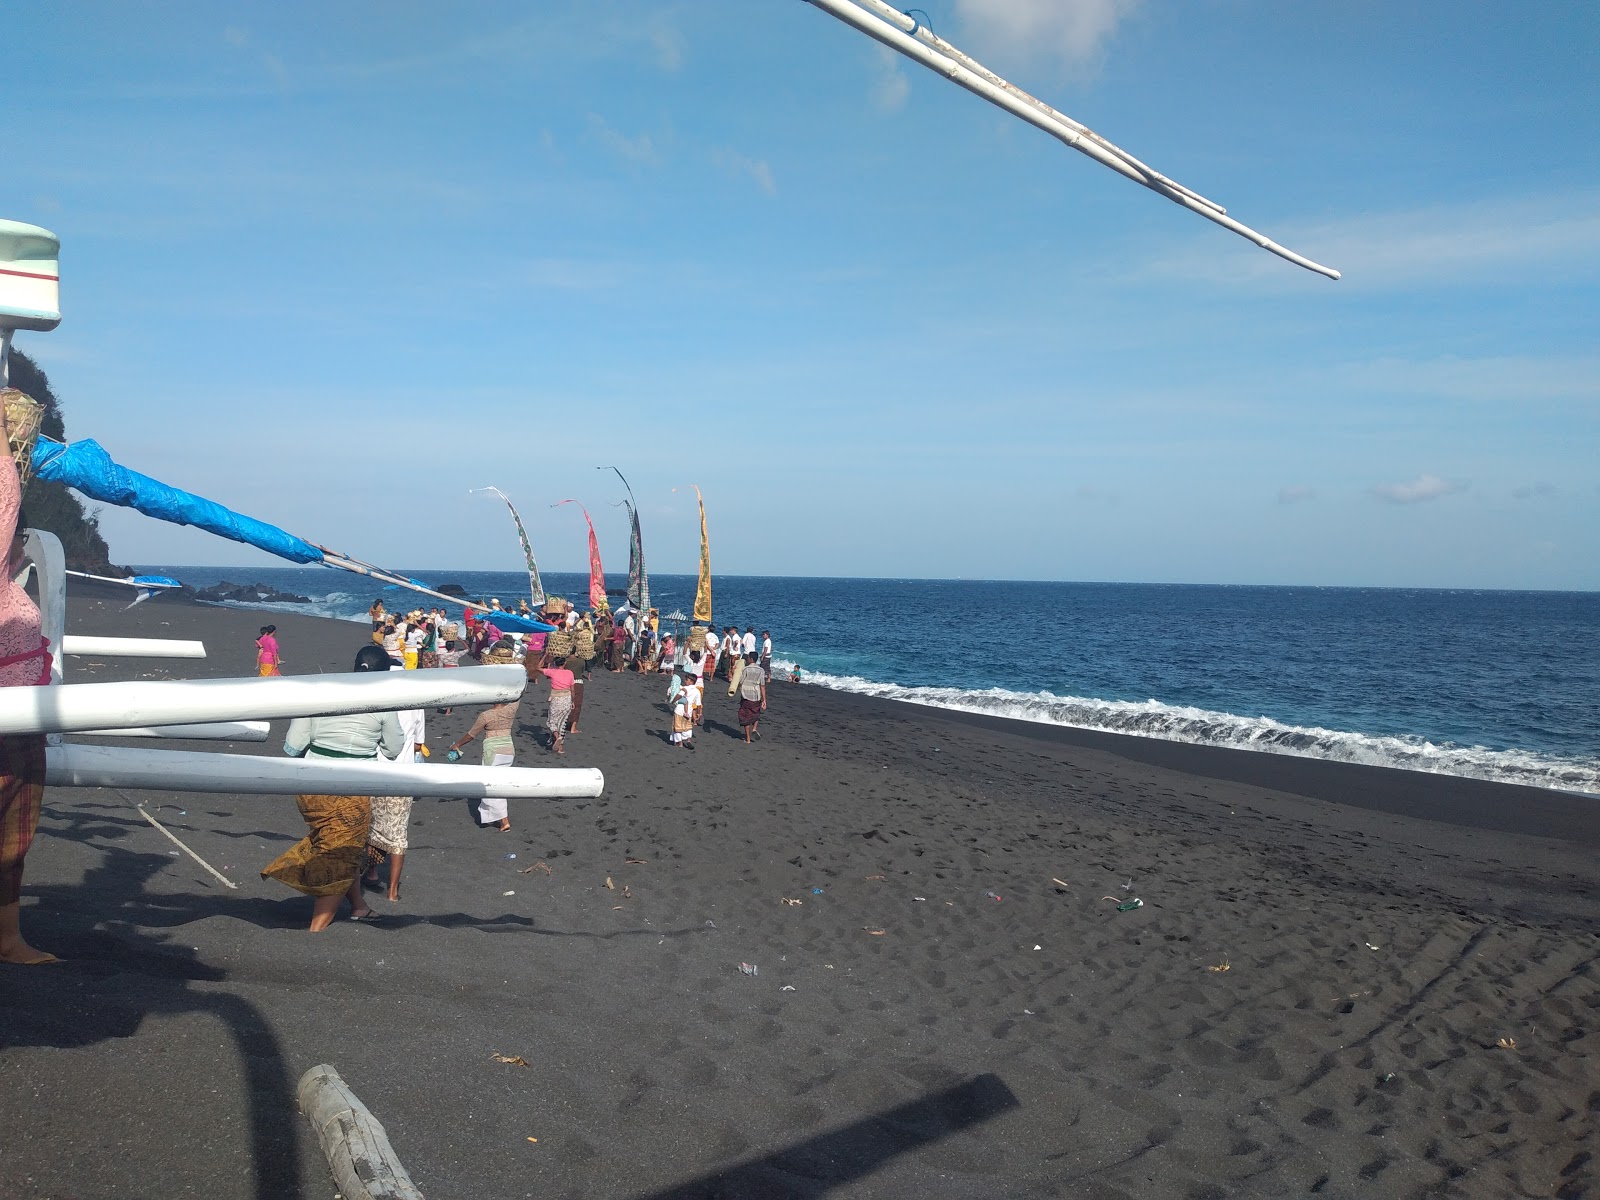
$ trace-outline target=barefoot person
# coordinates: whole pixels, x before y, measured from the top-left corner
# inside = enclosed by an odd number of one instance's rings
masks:
[[[45,779],[45,734],[11,734],[0,738],[0,962],[28,965],[55,962],[55,956],[30,945],[20,932],[20,899],[25,859],[38,825]],[[25,522],[20,505],[22,488],[11,454],[0,452],[0,537],[8,550],[4,576],[0,583],[0,687],[49,685],[51,664],[48,643],[42,636],[40,613],[23,588],[14,581],[23,561],[22,532]]]
[[[344,897],[350,899],[352,920],[365,920],[375,915],[360,894],[360,878],[367,864],[371,811],[370,797],[303,794],[296,799],[310,832],[261,871],[262,878],[272,878],[314,898],[309,931],[318,933],[331,924]],[[297,718],[290,724],[284,748],[289,755],[341,759],[374,759],[381,751],[391,759],[399,753],[405,740],[394,712],[323,717]],[[380,647],[367,645],[358,652],[353,668],[358,672],[389,670],[389,658]]]
[[[758,655],[753,651],[745,656],[744,663],[739,675],[739,697],[738,722],[743,730],[746,744],[750,744],[752,740],[760,740],[759,721],[767,706],[767,676],[758,663]]]
[[[388,880],[387,897],[390,902],[398,902],[400,881],[408,839],[407,833],[414,797],[396,795],[371,797],[371,827],[367,840],[374,852],[368,856],[371,861],[365,880],[376,885],[379,861],[386,855],[388,864]],[[422,709],[411,709],[396,713],[405,741],[395,761],[409,764],[423,761],[427,753],[425,742],[425,715]]]
[[[480,713],[471,728],[448,749],[452,761],[459,759],[461,747],[482,735],[482,766],[510,766],[515,758],[512,736],[521,696],[493,705]],[[482,826],[493,822],[502,833],[511,831],[507,803],[504,798],[484,797],[479,802],[479,821]],[[484,654],[479,661],[486,666],[516,663],[515,653],[507,637]]]
[[[550,735],[549,748],[559,755],[564,753],[564,739],[567,723],[572,711],[575,679],[572,671],[566,668],[567,661],[566,657],[556,657],[548,666],[537,669],[537,677],[546,681],[551,689],[547,712],[546,727]]]

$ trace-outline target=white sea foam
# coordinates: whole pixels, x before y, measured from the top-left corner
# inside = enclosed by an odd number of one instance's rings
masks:
[[[1600,760],[1434,743],[1420,737],[1378,735],[1290,725],[1265,717],[1248,717],[1150,700],[1137,703],[1002,689],[966,689],[881,683],[854,676],[839,676],[801,668],[805,683],[854,693],[977,714],[1190,743],[1412,770],[1569,791],[1600,793]],[[786,673],[793,664],[775,659],[773,671]]]

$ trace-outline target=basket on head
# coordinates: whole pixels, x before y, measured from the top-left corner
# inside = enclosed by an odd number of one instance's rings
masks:
[[[0,391],[0,405],[4,411],[6,428],[9,440],[9,450],[17,469],[21,486],[24,492],[32,477],[32,455],[42,422],[43,408],[38,402],[18,389],[7,388]]]

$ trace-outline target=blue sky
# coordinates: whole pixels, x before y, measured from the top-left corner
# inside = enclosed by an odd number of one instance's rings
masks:
[[[586,555],[575,495],[594,513],[612,567],[626,562],[613,462],[633,481],[655,569],[693,571],[698,530],[689,483],[706,493],[716,570],[729,573],[1558,588],[1600,588],[1600,71],[1600,8],[1584,5],[923,0],[938,33],[1279,241],[1345,272],[1339,283],[1302,271],[1128,182],[797,0],[547,3],[18,5],[7,8],[8,109],[3,216],[52,227],[63,239],[62,327],[17,338],[50,372],[75,437],[95,436],[126,464],[374,562],[514,570],[516,542],[497,502],[467,490],[496,483],[520,504],[546,569],[581,569]],[[118,561],[265,564],[264,555],[110,510],[102,518]]]

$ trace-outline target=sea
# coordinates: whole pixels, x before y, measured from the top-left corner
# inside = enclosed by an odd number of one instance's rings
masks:
[[[714,623],[771,631],[776,669],[798,668],[807,684],[934,707],[1176,741],[1431,772],[1600,795],[1600,593],[946,580],[719,576],[714,579]],[[410,593],[327,568],[224,568],[164,565],[140,567],[200,588],[223,582],[263,584],[308,598],[306,603],[244,606],[363,622],[374,597],[391,609],[413,606]],[[406,577],[512,603],[528,593],[527,573],[415,570]],[[663,613],[691,612],[697,579],[688,575],[652,575],[650,600]],[[546,591],[579,601],[588,595],[588,575],[544,574]]]

